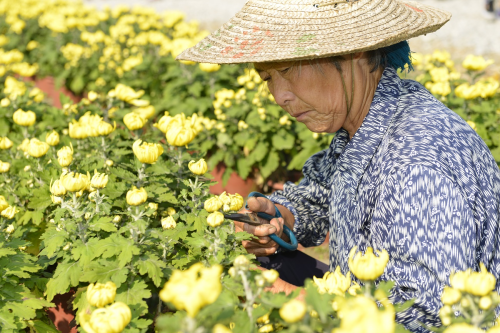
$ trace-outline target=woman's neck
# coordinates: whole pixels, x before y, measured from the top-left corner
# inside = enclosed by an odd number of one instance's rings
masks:
[[[349,133],[349,138],[352,139],[352,138],[362,124],[370,109],[371,104],[376,90],[383,73],[383,68],[380,68],[373,72],[370,72],[371,65],[365,64],[361,61],[354,61],[354,99],[352,103],[352,107],[342,127]],[[352,89],[351,70],[351,64],[349,64],[349,68],[343,69],[348,96],[351,96]]]

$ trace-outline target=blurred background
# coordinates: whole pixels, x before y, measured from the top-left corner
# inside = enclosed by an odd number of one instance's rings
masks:
[[[500,0],[416,0],[423,4],[437,7],[452,13],[452,20],[438,31],[429,35],[415,38],[410,41],[413,51],[424,53],[431,53],[436,49],[446,49],[452,54],[452,58],[461,58],[469,53],[479,54],[495,60],[497,66],[500,61]],[[248,1],[244,0],[215,0],[209,1],[203,0],[86,0],[85,3],[101,8],[108,6],[113,7],[120,4],[132,6],[139,5],[155,8],[159,11],[170,10],[179,10],[185,12],[187,20],[199,20],[201,28],[213,31],[230,18]],[[491,70],[500,68],[492,66]]]

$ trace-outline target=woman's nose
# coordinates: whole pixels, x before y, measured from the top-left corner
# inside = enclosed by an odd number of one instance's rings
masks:
[[[271,91],[275,99],[277,104],[283,107],[287,106],[294,100],[295,96],[290,90],[283,86],[279,87],[274,87],[276,88]]]

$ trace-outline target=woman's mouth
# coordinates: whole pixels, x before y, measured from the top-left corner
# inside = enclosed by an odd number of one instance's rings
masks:
[[[310,111],[305,111],[297,114],[297,115],[294,116],[294,119],[295,117],[297,121],[300,121],[307,117],[307,115],[312,111],[308,110]]]

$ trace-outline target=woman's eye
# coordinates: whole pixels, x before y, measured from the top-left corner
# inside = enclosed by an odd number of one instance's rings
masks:
[[[266,81],[270,81],[271,77],[269,76],[265,77],[261,79],[266,82]]]
[[[281,75],[282,74],[286,74],[290,69],[290,68],[291,67],[280,70]]]

